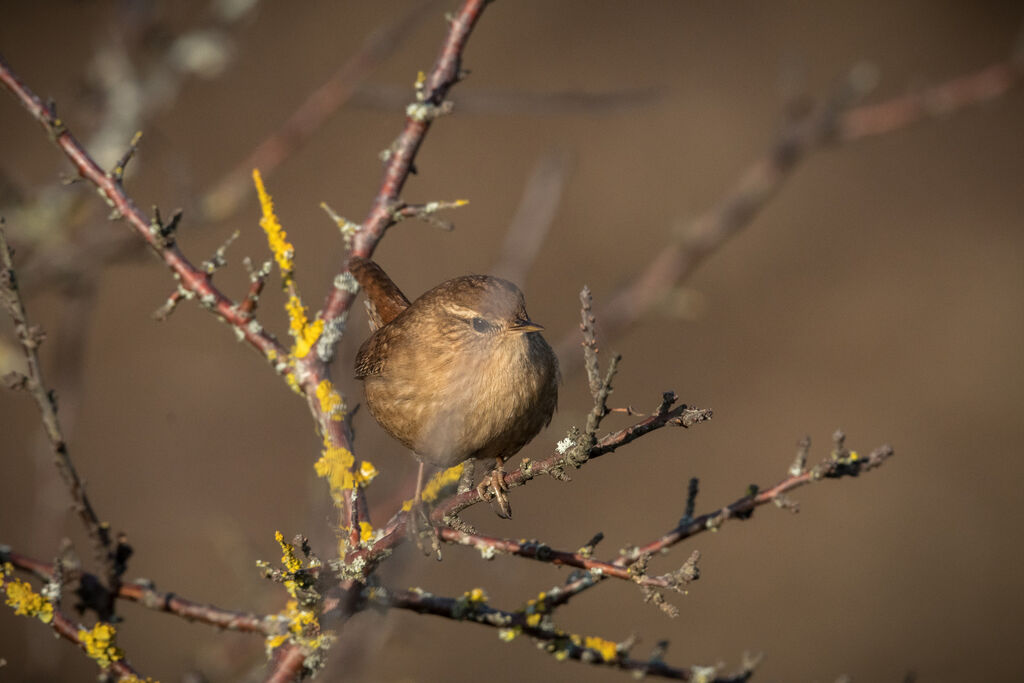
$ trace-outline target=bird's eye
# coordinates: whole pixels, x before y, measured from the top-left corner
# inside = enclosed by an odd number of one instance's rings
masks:
[[[492,326],[484,319],[480,317],[475,317],[470,321],[475,331],[482,333],[488,332]]]

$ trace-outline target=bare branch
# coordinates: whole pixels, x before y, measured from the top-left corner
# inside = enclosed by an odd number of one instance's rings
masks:
[[[112,539],[109,526],[100,520],[85,490],[85,486],[71,459],[58,417],[56,396],[46,385],[37,350],[45,337],[44,332],[29,323],[13,266],[13,253],[8,245],[3,219],[0,219],[0,301],[11,317],[27,363],[27,375],[10,379],[9,384],[28,391],[39,408],[44,429],[51,445],[55,464],[69,491],[73,509],[79,517],[93,543],[95,554],[104,567],[109,598],[96,608],[101,621],[110,621],[115,612],[113,595],[117,590],[132,550],[122,537]]]
[[[236,329],[237,333],[266,358],[283,357],[288,352],[274,337],[259,326],[249,325],[250,321],[239,313],[234,302],[212,285],[209,275],[189,262],[173,242],[168,243],[165,225],[157,230],[125,192],[120,183],[103,171],[72,134],[50,106],[43,103],[13,72],[7,62],[0,58],[0,81],[18,100],[25,109],[40,123],[82,176],[96,187],[117,216],[125,219],[175,275],[180,285],[190,292],[207,308]],[[281,372],[290,372],[289,367],[271,364]]]
[[[308,141],[349,99],[359,84],[363,82],[376,67],[392,56],[427,13],[439,5],[438,0],[425,0],[415,5],[403,16],[371,33],[359,49],[324,83],[311,93],[276,131],[263,141],[225,176],[203,198],[201,204],[203,218],[216,221],[233,214],[244,199],[249,189],[249,178],[253,168],[258,168],[268,177],[282,162]]]
[[[362,257],[370,257],[387,228],[393,224],[394,218],[391,208],[399,202],[401,192],[413,166],[414,159],[432,123],[432,117],[418,116],[409,110],[404,128],[389,152],[385,167],[383,181],[369,213],[355,237],[352,253]],[[462,78],[461,55],[472,30],[487,4],[486,0],[466,0],[458,11],[451,16],[449,32],[434,67],[424,80],[418,94],[419,105],[441,107],[450,88]],[[320,317],[329,322],[349,310],[354,299],[354,293],[336,284],[325,301]]]
[[[789,123],[766,155],[749,166],[724,198],[675,233],[671,242],[603,306],[599,313],[605,335],[615,338],[662,300],[666,293],[690,276],[707,257],[753,222],[761,210],[778,192],[809,152],[827,145],[895,131],[931,117],[948,114],[1002,95],[1020,83],[1022,70],[1016,62],[1000,62],[963,77],[953,79],[942,84],[880,103],[853,107],[856,102],[872,88],[874,77],[862,67],[852,70],[844,85],[824,104]],[[574,335],[569,333],[556,347],[566,373],[578,367],[579,360],[570,350],[576,345]]]
[[[536,163],[526,183],[518,206],[508,228],[499,258],[491,270],[492,274],[520,284],[524,283],[528,273],[554,221],[570,168],[570,156],[565,150],[552,150],[541,157]]]

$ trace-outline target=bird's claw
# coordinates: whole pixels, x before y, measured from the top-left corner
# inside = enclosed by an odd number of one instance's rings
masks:
[[[419,501],[414,503],[409,512],[409,520],[408,531],[415,541],[417,546],[425,556],[434,556],[438,561],[442,560],[440,545],[440,539],[437,529],[431,522],[428,509],[425,503]]]
[[[506,491],[509,489],[504,480],[505,473],[500,460],[498,464],[491,472],[477,487],[477,492],[482,500],[487,501],[492,499],[496,501],[498,506],[497,514],[504,519],[512,519],[512,513],[511,508]]]

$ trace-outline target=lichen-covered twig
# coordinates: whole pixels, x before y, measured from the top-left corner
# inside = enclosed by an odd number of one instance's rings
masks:
[[[190,621],[207,624],[221,629],[270,635],[278,631],[277,617],[229,610],[187,599],[176,593],[158,591],[151,583],[142,581],[121,582],[115,597],[139,604],[149,609],[174,615]],[[32,558],[0,545],[0,564],[8,562],[15,568],[32,574],[41,580],[49,582],[55,580],[55,566]],[[64,581],[73,579],[90,583],[98,581],[98,577],[87,572],[65,570]]]
[[[510,640],[519,635],[526,635],[539,643],[543,649],[559,659],[567,659],[593,665],[633,672],[640,677],[646,676],[686,681],[701,681],[705,683],[736,683],[749,680],[753,670],[753,662],[745,662],[740,671],[731,675],[717,675],[715,667],[696,666],[681,668],[668,665],[658,656],[644,660],[631,658],[629,654],[635,643],[631,640],[618,643],[601,638],[568,633],[554,626],[542,611],[526,609],[513,612],[490,607],[482,590],[470,591],[460,599],[433,595],[422,590],[392,591],[381,588],[371,588],[366,591],[366,599],[372,604],[473,623],[498,629],[503,639]]]

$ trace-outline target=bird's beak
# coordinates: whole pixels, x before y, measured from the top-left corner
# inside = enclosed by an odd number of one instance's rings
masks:
[[[542,331],[545,327],[528,319],[516,319],[510,329],[516,332],[522,333]]]

